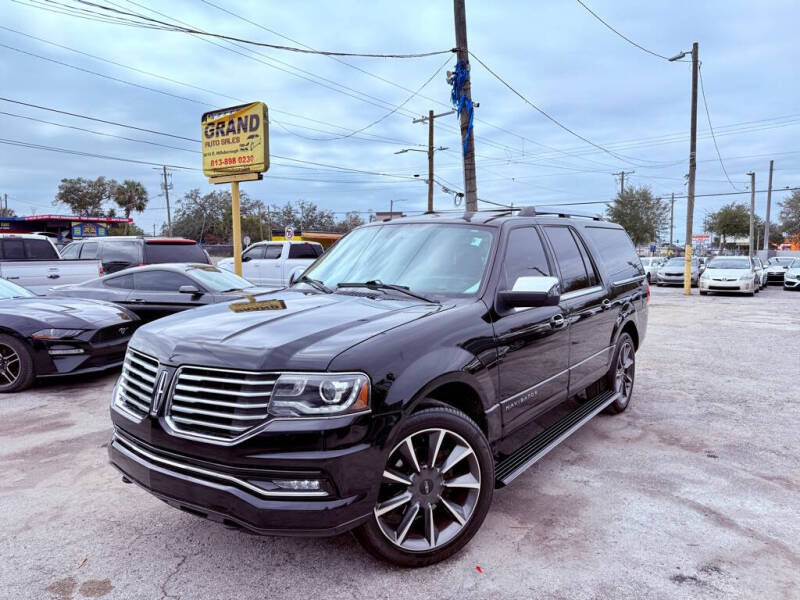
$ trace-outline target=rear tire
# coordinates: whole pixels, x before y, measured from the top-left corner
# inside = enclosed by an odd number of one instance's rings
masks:
[[[31,386],[35,378],[34,364],[30,351],[24,342],[8,334],[0,334],[0,393],[8,393],[21,391]]]
[[[707,291],[701,290],[699,292],[700,295],[707,295],[708,293]]]
[[[466,545],[480,527],[490,507],[494,488],[494,462],[488,442],[479,427],[464,413],[449,407],[435,407],[411,414],[395,433],[383,472],[378,500],[369,520],[353,532],[356,539],[369,553],[382,560],[399,566],[413,568],[426,566],[445,560]]]
[[[633,389],[635,377],[635,348],[631,336],[627,333],[622,333],[618,340],[609,370],[606,377],[609,389],[621,393],[621,397],[609,405],[604,412],[611,414],[618,414],[624,411],[629,405]]]

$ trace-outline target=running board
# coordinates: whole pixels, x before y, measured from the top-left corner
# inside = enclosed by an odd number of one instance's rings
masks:
[[[557,422],[546,429],[513,453],[495,465],[495,471],[496,483],[498,487],[506,485],[512,481],[590,420],[594,416],[618,398],[618,393],[609,391],[600,394],[589,400]]]

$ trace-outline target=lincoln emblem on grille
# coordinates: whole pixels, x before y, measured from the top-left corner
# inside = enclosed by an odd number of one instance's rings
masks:
[[[156,416],[162,403],[164,397],[168,375],[168,370],[161,368],[156,378],[156,384],[154,387],[153,399],[150,411],[151,416]]]

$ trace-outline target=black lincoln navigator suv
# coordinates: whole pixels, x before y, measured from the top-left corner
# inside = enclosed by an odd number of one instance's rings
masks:
[[[438,214],[373,223],[355,229],[318,260],[287,289],[185,312],[150,323],[135,332],[110,406],[114,429],[109,451],[111,463],[132,480],[171,505],[208,518],[269,535],[333,535],[350,530],[370,553],[401,566],[423,566],[442,560],[463,547],[477,531],[489,509],[494,489],[509,483],[599,412],[618,413],[628,407],[634,382],[635,353],[645,336],[649,290],[642,265],[626,232],[617,225],[597,219],[539,213],[529,207],[516,212],[476,212],[457,216]]]

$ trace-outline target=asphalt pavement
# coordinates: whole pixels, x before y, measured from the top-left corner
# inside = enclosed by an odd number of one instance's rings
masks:
[[[458,599],[509,598],[595,599],[606,598],[800,598],[800,461],[797,429],[800,417],[800,295],[773,286],[755,297],[684,297],[680,288],[653,288],[648,334],[637,356],[637,375],[631,407],[619,416],[599,416],[509,486],[497,492],[483,528],[461,553],[441,564],[412,572],[381,564],[364,553],[350,535],[321,539],[256,537],[175,510],[133,485],[126,485],[107,463],[106,446],[110,436],[108,401],[116,374],[51,381],[20,394],[0,398],[0,598],[109,599],[449,598]]]

